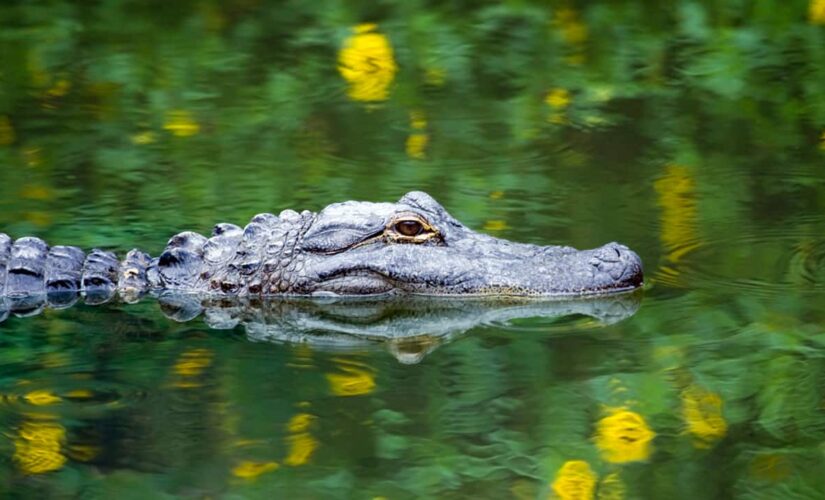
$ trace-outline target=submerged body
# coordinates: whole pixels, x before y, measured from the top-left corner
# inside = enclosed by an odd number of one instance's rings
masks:
[[[244,229],[232,224],[217,224],[210,238],[188,231],[172,237],[160,257],[154,258],[139,250],[132,250],[120,261],[113,253],[96,249],[87,254],[77,247],[49,246],[39,238],[27,237],[14,241],[0,233],[0,296],[12,301],[13,309],[25,309],[28,298],[47,295],[52,306],[73,302],[81,292],[89,303],[108,301],[118,292],[128,303],[148,292],[172,291],[235,297],[263,297],[277,295],[360,295],[393,294],[525,296],[576,296],[611,293],[634,289],[642,285],[642,266],[639,257],[623,245],[611,243],[595,249],[579,251],[570,247],[520,244],[474,232],[449,215],[444,208],[424,192],[410,192],[395,203],[344,202],[330,205],[318,213],[285,210],[278,215],[259,214]]]

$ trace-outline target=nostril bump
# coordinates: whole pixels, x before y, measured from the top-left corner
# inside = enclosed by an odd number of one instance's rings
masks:
[[[617,257],[621,257],[621,253],[619,249],[619,248],[614,247],[613,249],[616,254]]]

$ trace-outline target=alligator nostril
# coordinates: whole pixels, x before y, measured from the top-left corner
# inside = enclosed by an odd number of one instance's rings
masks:
[[[616,254],[616,256],[620,258],[621,257],[621,253],[619,249],[620,248],[614,247],[613,249]]]

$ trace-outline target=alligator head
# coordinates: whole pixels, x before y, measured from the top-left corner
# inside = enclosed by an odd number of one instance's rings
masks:
[[[395,203],[346,202],[329,205],[319,213],[297,244],[303,255],[303,275],[311,285],[308,292],[318,295],[331,294],[351,295],[397,293],[444,295],[556,296],[604,294],[635,289],[643,283],[641,259],[625,246],[613,242],[592,250],[579,250],[563,246],[544,246],[516,243],[475,232],[459,222],[431,197],[423,192],[410,192]]]

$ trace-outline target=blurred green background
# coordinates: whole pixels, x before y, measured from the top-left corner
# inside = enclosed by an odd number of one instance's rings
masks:
[[[0,230],[16,237],[35,234],[52,242],[124,251],[136,245],[157,255],[170,235],[188,228],[206,233],[216,221],[242,224],[257,212],[310,209],[349,199],[391,201],[412,189],[427,190],[470,227],[519,241],[592,247],[617,239],[643,256],[648,285],[642,308],[632,319],[610,327],[577,320],[484,326],[435,351],[416,366],[403,366],[383,350],[341,354],[300,345],[247,343],[242,331],[212,332],[201,323],[173,324],[150,304],[52,311],[35,318],[11,318],[0,325],[0,491],[9,496],[118,496],[263,497],[274,493],[302,498],[818,498],[825,487],[825,35],[825,1],[538,2],[178,1],[5,1],[0,6]]]

